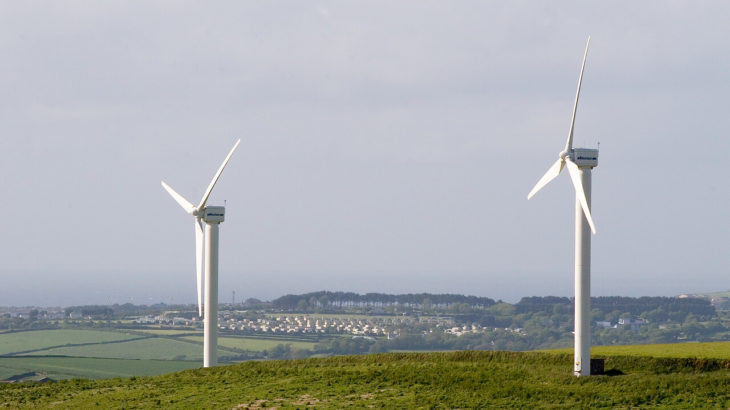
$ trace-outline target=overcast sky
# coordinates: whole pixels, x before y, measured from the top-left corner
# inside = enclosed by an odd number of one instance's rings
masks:
[[[730,2],[531,2],[511,1],[296,1],[240,2],[0,2],[0,213],[4,215],[0,238],[0,305],[195,302],[193,220],[159,186],[162,179],[195,203],[237,138],[243,139],[208,203],[226,206],[226,220],[220,228],[220,300],[275,297],[318,290],[400,293],[464,293],[515,302],[524,295],[573,295],[574,193],[566,173],[528,202],[525,196],[565,145],[583,50],[588,35],[592,35],[575,130],[575,146],[600,147],[599,166],[593,171],[593,215],[599,232],[593,237],[592,295],[669,295],[730,289],[729,140]]]

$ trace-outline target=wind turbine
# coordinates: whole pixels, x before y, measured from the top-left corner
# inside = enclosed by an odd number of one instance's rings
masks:
[[[204,367],[216,366],[217,362],[217,322],[218,300],[218,260],[219,224],[224,221],[225,208],[218,206],[205,206],[216,183],[231,157],[241,141],[240,138],[230,151],[208,186],[198,206],[193,205],[163,181],[161,183],[163,187],[183,209],[194,217],[195,240],[196,246],[196,279],[199,316],[204,316]],[[203,310],[202,290],[203,270],[205,274],[205,309]]]
[[[590,38],[588,37],[579,78],[569,133],[565,147],[559,154],[558,160],[554,163],[537,183],[527,196],[528,200],[537,192],[552,180],[559,175],[563,168],[567,167],[576,193],[575,210],[575,285],[574,376],[590,376],[590,283],[591,233],[596,234],[595,226],[590,212],[591,190],[591,176],[592,168],[598,165],[598,149],[573,148],[573,133],[576,114]]]

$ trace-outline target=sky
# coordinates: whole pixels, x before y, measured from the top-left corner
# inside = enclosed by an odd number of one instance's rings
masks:
[[[120,1],[0,2],[0,212],[5,216],[0,234],[0,305],[33,305],[193,303],[196,299],[192,220],[159,185],[162,179],[192,202],[198,202],[218,166],[239,137],[242,141],[212,194],[208,205],[226,205],[226,220],[220,227],[220,300],[272,299],[285,294],[323,290],[396,293],[461,293],[515,302],[523,296],[573,295],[574,192],[566,172],[528,201],[526,195],[565,145],[586,38],[592,36],[575,127],[575,147],[600,148],[599,166],[593,170],[592,214],[598,230],[592,241],[592,295],[640,296],[730,290],[729,151],[730,2],[718,1],[575,2],[483,1],[301,1],[249,2]]]

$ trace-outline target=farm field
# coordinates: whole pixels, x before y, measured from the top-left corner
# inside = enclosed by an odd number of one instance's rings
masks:
[[[312,342],[292,341],[278,339],[251,338],[241,337],[233,337],[219,336],[218,341],[219,348],[231,348],[250,351],[259,351],[259,352],[270,349],[277,345],[284,344],[290,344],[295,349],[312,349],[316,343]],[[192,341],[203,344],[203,336],[185,336],[181,339]]]
[[[193,368],[201,367],[201,362],[160,360],[134,360],[64,357],[1,357],[0,362],[0,379],[5,379],[14,375],[30,372],[35,372],[51,378],[55,380],[73,378],[104,379],[108,378],[163,374]]]
[[[448,408],[576,408],[580,407],[725,408],[730,406],[730,360],[694,360],[625,356],[607,357],[606,366],[612,376],[595,376],[579,379],[572,376],[571,355],[528,352],[461,351],[446,353],[395,353],[283,361],[254,361],[206,369],[198,369],[151,377],[103,380],[73,380],[42,384],[11,384],[0,386],[0,399],[9,407],[114,408],[128,407],[143,408],[175,407],[186,408],[214,407],[218,408],[255,407],[314,406],[322,408],[363,407],[417,408],[441,407]]]
[[[91,357],[129,359],[202,360],[202,332],[169,329],[97,330],[75,329],[55,329],[47,330],[0,333],[0,355],[12,356],[33,355]],[[290,344],[297,349],[311,349],[316,343],[305,338],[291,336],[253,337],[219,336],[219,354],[220,358],[239,355],[227,349],[254,351],[262,352],[280,344]]]
[[[202,337],[201,344],[191,343],[171,338],[151,337],[115,343],[109,343],[80,346],[63,347],[34,351],[32,355],[40,355],[109,358],[130,359],[188,360],[202,360]],[[232,352],[219,349],[218,357],[234,356]]]
[[[173,336],[195,334],[203,334],[202,330],[197,331],[195,330],[185,330],[165,329],[161,329],[150,328],[146,329],[135,329],[130,332],[137,334],[145,334],[167,336]]]
[[[202,337],[200,343],[182,339],[173,333],[166,336],[152,332],[147,334],[134,331],[70,329],[45,330],[1,333],[0,338],[0,380],[32,372],[55,379],[72,378],[102,378],[140,376],[166,373],[202,366]],[[218,356],[223,360],[239,356],[239,354],[220,346]]]
[[[645,356],[658,357],[681,358],[730,359],[730,342],[705,342],[703,343],[693,342],[687,343],[660,344],[640,345],[591,346],[591,353],[594,357],[603,356],[617,356],[621,355],[632,356]],[[572,354],[573,350],[572,348],[549,350],[548,352]]]
[[[0,334],[0,355],[6,355],[21,352],[27,352],[44,349],[55,346],[116,342],[138,338],[139,336],[130,335],[117,332],[75,329],[55,329],[53,330],[38,330],[18,332],[11,332]]]

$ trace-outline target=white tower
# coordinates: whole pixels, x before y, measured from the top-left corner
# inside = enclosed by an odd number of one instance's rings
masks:
[[[581,201],[577,198],[575,202],[575,271],[574,350],[574,375],[579,376],[590,376],[590,351],[591,341],[590,318],[590,285],[591,253],[591,228],[582,206]],[[592,168],[597,166],[598,149],[585,149],[575,148],[573,152],[573,160],[577,166],[587,205],[590,210],[591,201]]]
[[[204,321],[204,367],[209,367],[217,365],[217,337],[218,297],[218,265],[219,243],[219,224],[224,221],[225,213],[225,208],[217,206],[209,206],[205,208],[203,219],[206,223],[205,230],[205,252],[204,256],[205,264],[205,298]]]

